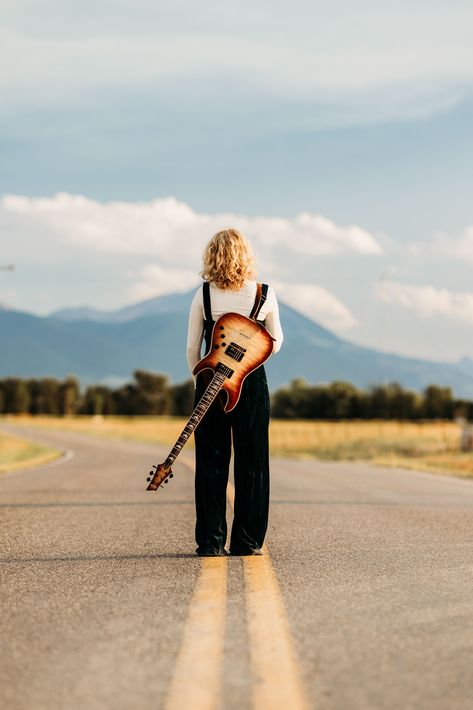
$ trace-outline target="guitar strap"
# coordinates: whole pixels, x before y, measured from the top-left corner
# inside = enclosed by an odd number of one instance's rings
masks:
[[[203,281],[203,300],[205,319],[207,321],[212,322],[211,304],[210,299],[210,285],[208,281]]]
[[[257,283],[255,299],[249,318],[256,320],[267,298],[268,288],[268,284]],[[209,324],[213,322],[211,309],[210,292],[210,285],[208,281],[203,281],[203,302],[205,319]]]
[[[268,289],[268,285],[266,284],[257,283],[257,287],[255,301],[251,312],[249,318],[256,320],[262,307],[265,302],[267,298]]]

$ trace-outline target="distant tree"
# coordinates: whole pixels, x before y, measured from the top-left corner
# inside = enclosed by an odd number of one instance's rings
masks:
[[[400,384],[396,382],[391,382],[386,386],[387,408],[388,418],[402,420],[413,420],[419,417],[422,404],[422,397],[416,393],[402,388]]]
[[[157,374],[143,370],[135,370],[134,374],[135,384],[134,414],[145,414],[160,415],[170,413],[171,405],[169,379],[166,375],[161,374]]]
[[[115,406],[113,392],[110,388],[102,385],[97,385],[93,386],[89,386],[86,390],[83,397],[81,407],[81,412],[86,414],[95,415],[105,415],[115,413]]]
[[[36,415],[41,413],[41,380],[32,378],[28,380],[27,379],[27,383],[30,395],[30,399],[29,410],[30,414]]]
[[[170,388],[171,410],[171,414],[178,416],[188,416],[192,413],[194,400],[195,389],[192,379],[180,384],[174,385]]]
[[[310,388],[305,380],[301,378],[297,378],[292,381],[288,387],[283,387],[274,393],[271,405],[272,415],[277,418],[303,418],[309,416],[310,406]]]
[[[357,408],[358,392],[357,388],[349,382],[339,381],[334,381],[326,389],[326,410],[325,417],[329,419],[347,419],[353,417]]]
[[[21,378],[11,377],[3,380],[4,406],[5,412],[15,414],[27,413],[29,408],[30,400],[30,395],[27,382]]]
[[[78,380],[75,376],[69,376],[59,384],[59,410],[62,415],[71,415],[77,412],[80,393],[80,388]]]
[[[368,392],[369,408],[369,413],[368,418],[381,419],[389,419],[389,405],[387,389],[385,385],[375,385],[370,387]]]
[[[327,387],[324,385],[310,385],[301,379],[292,381],[292,408],[297,412],[295,416],[299,418],[324,418],[328,407],[328,398]]]
[[[272,415],[277,418],[294,418],[342,419],[362,416],[365,409],[363,394],[353,384],[343,381],[336,381],[328,385],[309,385],[305,380],[296,379],[287,387],[282,388],[273,393],[272,404]]]
[[[137,413],[135,410],[136,406],[136,388],[134,384],[128,383],[112,391],[111,395],[112,397],[112,405],[116,414],[126,415],[130,416]]]
[[[157,374],[142,370],[136,370],[134,373],[134,383],[128,383],[113,391],[112,396],[114,408],[117,414],[138,415],[155,415],[168,414],[171,409],[171,400],[168,376]]]
[[[59,390],[60,384],[58,380],[54,378],[47,377],[38,381],[39,385],[37,396],[37,413],[44,414],[58,415],[60,412],[60,401]]]
[[[442,387],[435,385],[429,385],[424,391],[423,395],[422,416],[428,419],[433,419],[452,418],[454,411],[454,403],[451,387]]]

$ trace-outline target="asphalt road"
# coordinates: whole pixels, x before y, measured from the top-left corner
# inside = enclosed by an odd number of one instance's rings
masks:
[[[184,688],[190,693],[186,708],[279,708],[282,704],[328,710],[470,710],[473,706],[473,483],[452,478],[360,464],[272,461],[272,499],[265,557],[206,561],[194,555],[193,471],[182,461],[176,461],[174,478],[165,489],[151,494],[144,490],[149,464],[165,457],[160,447],[98,439],[83,435],[33,429],[31,435],[73,451],[66,462],[0,476],[1,649],[0,706],[9,710],[148,709],[179,707],[179,692]],[[18,431],[13,425],[1,425],[3,430]]]

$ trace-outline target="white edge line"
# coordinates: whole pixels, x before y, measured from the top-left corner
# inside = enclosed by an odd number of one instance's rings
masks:
[[[61,447],[56,447],[63,452],[62,455],[46,463],[28,467],[16,469],[8,471],[0,472],[0,481],[5,478],[20,474],[25,474],[29,472],[35,472],[63,464],[75,457],[75,451],[71,449],[64,449]]]

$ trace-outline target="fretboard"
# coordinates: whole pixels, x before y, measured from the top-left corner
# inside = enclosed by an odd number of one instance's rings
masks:
[[[177,457],[187,441],[200,422],[219,392],[226,377],[225,373],[217,372],[208,386],[191,415],[187,423],[164,463],[164,468],[169,468]]]

